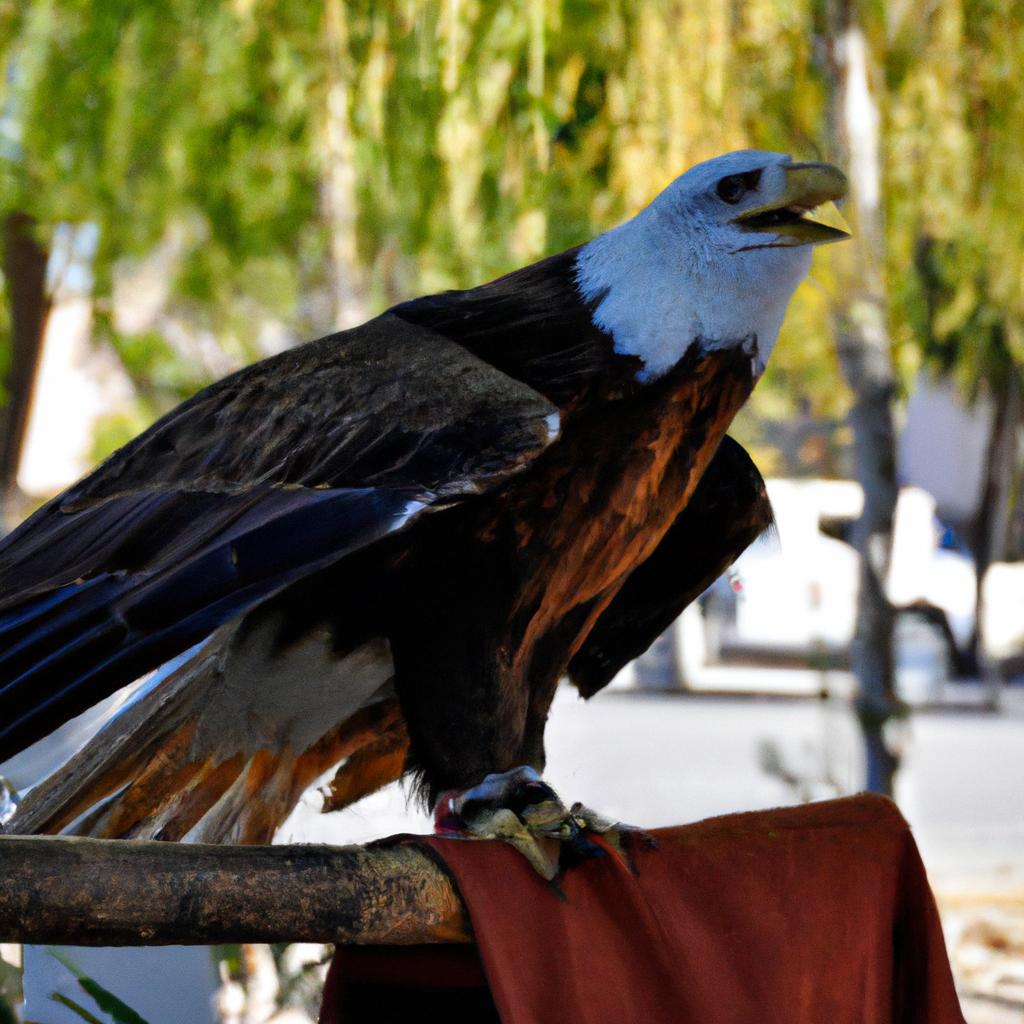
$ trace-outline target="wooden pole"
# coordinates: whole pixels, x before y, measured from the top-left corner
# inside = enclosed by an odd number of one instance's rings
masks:
[[[0,941],[86,945],[146,945],[308,941],[366,945],[470,942],[465,909],[444,871],[415,847],[229,846],[65,837],[0,836]]]

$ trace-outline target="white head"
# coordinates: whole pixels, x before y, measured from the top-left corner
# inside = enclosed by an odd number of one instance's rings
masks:
[[[849,237],[845,232],[810,220],[804,215],[822,203],[844,196],[847,179],[829,164],[796,164],[785,154],[746,150],[724,155],[695,166],[673,182],[634,218],[583,246],[577,257],[577,283],[584,300],[596,303],[594,322],[612,336],[615,351],[642,359],[641,380],[653,380],[673,367],[696,340],[707,349],[756,344],[757,370],[762,370],[775,342],[791,295],[809,270],[813,245]]]

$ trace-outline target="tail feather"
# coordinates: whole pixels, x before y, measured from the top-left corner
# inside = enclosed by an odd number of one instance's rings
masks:
[[[223,723],[214,720],[224,708],[213,688],[224,688],[225,664],[237,626],[223,627],[207,644],[119,713],[58,772],[31,790],[6,826],[11,833],[62,833],[97,837],[251,843],[269,842],[310,784],[340,762],[349,767],[349,793],[370,792],[370,777],[387,782],[401,774],[407,742],[401,714],[390,686],[390,656],[372,644],[353,652],[342,664],[352,670],[377,665],[379,683],[367,682],[367,704],[354,694],[355,706],[339,700],[336,708],[322,708],[324,727],[318,738],[298,749],[286,741],[245,750],[223,742]],[[253,692],[253,706],[267,706],[260,693]],[[272,673],[257,685],[274,688]],[[249,710],[240,706],[237,717],[244,722]]]
[[[167,764],[169,770],[154,776],[141,776],[129,789],[123,801],[117,801],[104,821],[102,838],[142,838],[175,841],[183,839],[223,797],[233,789],[237,780],[242,777],[247,765],[243,755],[237,754],[219,763],[209,756],[197,762],[180,756]]]
[[[386,726],[380,735],[355,751],[340,767],[324,793],[323,812],[326,813],[343,809],[399,779],[404,774],[409,752],[409,739],[405,724],[396,704],[394,720]]]
[[[195,719],[208,699],[210,687],[215,684],[226,631],[221,631],[174,671],[147,687],[143,695],[122,708],[106,726],[59,770],[29,791],[7,827],[14,832],[54,834],[67,830],[73,834],[106,835],[105,831],[96,831],[82,818],[102,805],[105,818],[112,814],[111,797],[127,801],[129,788],[153,765],[166,763],[168,750],[183,749],[178,741],[186,730],[195,731]]]
[[[396,698],[390,697],[365,708],[336,726],[302,753],[286,747],[276,751],[258,751],[249,761],[234,783],[191,830],[187,838],[199,842],[268,843],[296,805],[304,792],[322,775],[340,762],[350,764],[369,746],[374,744],[384,724],[397,721],[404,734],[404,727]],[[171,838],[160,834],[155,838]]]

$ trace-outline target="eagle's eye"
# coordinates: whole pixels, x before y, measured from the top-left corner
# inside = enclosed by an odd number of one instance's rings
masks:
[[[760,169],[749,172],[727,176],[718,182],[716,188],[716,193],[720,199],[731,205],[737,204],[746,192],[756,188],[762,175]]]

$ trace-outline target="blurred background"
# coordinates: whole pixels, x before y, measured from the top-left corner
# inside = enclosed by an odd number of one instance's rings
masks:
[[[1024,1021],[1024,3],[1021,0],[0,0],[0,513],[7,529],[195,389],[261,356],[353,324],[402,299],[445,288],[467,287],[587,239],[632,214],[689,165],[733,148],[755,147],[833,161],[849,171],[854,242],[819,251],[810,280],[797,292],[778,349],[733,434],[749,448],[767,478],[779,523],[643,658],[587,707],[563,691],[551,717],[549,778],[569,797],[646,826],[871,789],[894,795],[917,835],[947,926],[949,945],[969,1021]],[[323,950],[252,948],[206,951],[76,952],[88,970],[153,1021],[308,1020]],[[428,827],[398,788],[379,794],[350,812],[322,817],[310,793],[280,837],[358,842],[387,832]],[[8,965],[29,961],[27,1017],[45,1022],[83,1019],[50,993],[81,1000],[73,975],[42,950],[0,949]],[[197,1006],[186,1012],[158,993],[153,977],[189,978]],[[20,999],[21,970],[0,963],[0,993]]]

